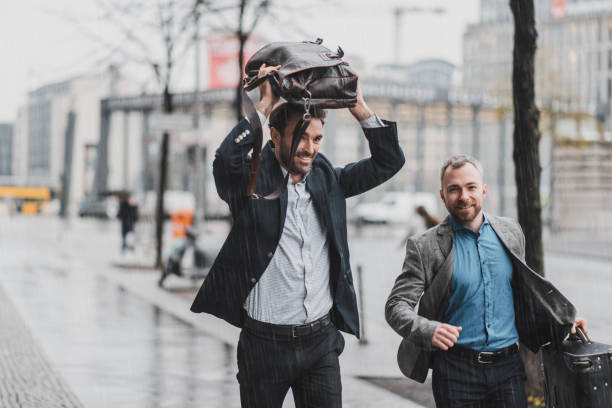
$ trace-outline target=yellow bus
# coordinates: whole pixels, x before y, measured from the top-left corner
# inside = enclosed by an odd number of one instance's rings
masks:
[[[18,209],[23,213],[29,214],[38,213],[43,205],[52,199],[52,192],[50,188],[46,187],[24,186],[0,186],[0,199],[12,199],[16,204]]]

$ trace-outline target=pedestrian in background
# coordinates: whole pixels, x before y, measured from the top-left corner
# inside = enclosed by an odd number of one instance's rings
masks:
[[[439,224],[441,221],[439,218],[429,213],[425,207],[421,205],[420,205],[416,207],[415,211],[422,219],[426,230],[433,227]]]
[[[420,205],[415,208],[415,212],[422,219],[424,228],[427,229],[431,228],[439,224],[441,221],[437,216],[431,215],[423,205]],[[400,242],[398,248],[404,248],[407,242],[409,237],[410,237],[418,232],[422,232],[422,227],[416,227],[413,222],[409,224],[408,232]]]
[[[121,225],[121,249],[122,253],[127,250],[134,251],[133,237],[133,233],[138,217],[138,206],[131,201],[129,193],[123,192],[119,194],[119,208],[117,216],[119,218]]]
[[[386,319],[393,329],[403,337],[398,356],[399,367],[405,375],[423,383],[429,368],[433,368],[432,387],[437,407],[527,407],[524,387],[525,373],[519,350],[519,341],[535,353],[547,342],[560,341],[569,330],[574,334],[576,325],[586,330],[586,322],[581,319],[574,320],[575,310],[569,301],[550,284],[525,264],[525,239],[520,226],[514,219],[500,217],[483,212],[482,207],[487,191],[480,162],[472,157],[462,155],[450,157],[442,166],[440,195],[450,215],[439,225],[407,240],[405,263],[386,302]]]
[[[269,118],[271,139],[261,151],[256,193],[262,197],[276,191],[287,180],[281,197],[273,199],[254,199],[245,195],[249,174],[249,153],[254,145],[253,129],[246,118],[238,123],[218,148],[213,165],[216,188],[221,198],[228,203],[234,221],[231,231],[192,306],[191,311],[211,313],[242,329],[237,349],[241,403],[243,407],[280,408],[290,388],[297,407],[340,407],[342,403],[341,378],[338,358],[344,347],[344,339],[339,330],[359,336],[359,318],[349,259],[346,222],[346,198],[365,192],[388,180],[401,168],[405,160],[398,141],[395,123],[380,120],[368,107],[358,88],[357,105],[349,110],[362,127],[369,144],[371,157],[337,169],[318,151],[322,140],[325,111],[310,109],[311,121],[300,141],[294,159],[289,163],[292,134],[297,122],[304,114],[304,107],[285,103],[274,108],[278,99],[267,80],[259,88],[260,100],[256,107],[262,124]],[[261,66],[259,77],[279,68]]]

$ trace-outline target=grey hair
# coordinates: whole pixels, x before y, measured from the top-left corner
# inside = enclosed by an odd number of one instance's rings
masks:
[[[450,165],[454,169],[460,168],[469,163],[473,165],[478,171],[482,175],[484,175],[482,163],[477,159],[471,156],[461,154],[463,155],[456,155],[452,156],[445,161],[441,167],[440,178],[442,184],[443,177],[446,170]]]

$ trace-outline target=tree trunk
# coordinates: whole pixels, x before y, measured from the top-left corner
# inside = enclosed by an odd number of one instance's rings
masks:
[[[164,219],[164,194],[166,189],[167,179],[168,156],[169,142],[169,132],[164,130],[160,148],[159,175],[158,186],[156,198],[155,230],[156,232],[156,250],[155,267],[159,269],[162,265],[163,235]],[[163,113],[170,114],[173,110],[172,95],[170,94],[168,85],[166,85],[163,94]]]
[[[539,183],[541,170],[539,154],[540,133],[538,128],[539,118],[539,111],[535,104],[534,68],[537,34],[533,0],[510,0],[510,5],[514,18],[514,29],[513,72],[512,76],[513,92],[514,120],[515,124],[513,136],[514,148],[513,155],[517,188],[517,196],[518,218],[526,237],[526,263],[539,274],[544,275],[543,258],[541,208]],[[543,398],[543,390],[540,357],[523,349],[523,355],[527,376],[526,393],[535,398]]]
[[[240,3],[238,26],[236,33],[237,38],[239,42],[238,61],[239,80],[236,89],[235,99],[236,115],[237,122],[243,119],[242,106],[242,100],[241,96],[242,88],[243,68],[244,62],[244,52],[245,44],[248,38],[248,34],[245,33],[243,28],[244,24],[244,17],[246,5],[248,0],[241,0]]]
[[[241,99],[242,91],[242,79],[243,75],[244,55],[244,50],[246,41],[248,37],[242,33],[238,33],[239,45],[238,59],[239,73],[239,80],[236,89],[235,101],[236,109],[236,117],[238,122],[243,119],[242,104],[242,97]]]

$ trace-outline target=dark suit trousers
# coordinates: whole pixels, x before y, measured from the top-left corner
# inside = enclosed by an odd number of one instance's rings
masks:
[[[490,364],[482,364],[456,354],[439,350],[434,353],[432,386],[437,408],[523,408],[527,407],[524,385],[525,378],[523,362],[518,352],[500,361]]]
[[[237,376],[240,386],[241,404],[243,408],[280,408],[289,389],[292,389],[296,408],[334,408],[342,406],[340,369],[338,358],[344,347],[344,339],[332,323],[316,332],[294,338],[287,336],[281,336],[259,329],[243,328],[239,340],[237,354],[239,371]]]

